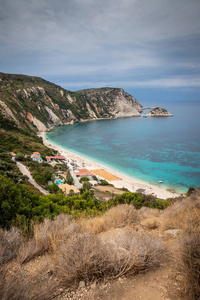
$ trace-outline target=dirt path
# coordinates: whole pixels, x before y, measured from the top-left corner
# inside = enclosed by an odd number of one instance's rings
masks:
[[[47,195],[49,194],[49,192],[40,187],[35,181],[28,170],[22,163],[18,162],[17,161],[17,165],[19,169],[22,173],[22,174],[27,176],[29,178],[28,180],[35,188],[39,190],[42,194]]]
[[[85,298],[83,297],[82,299],[98,300],[102,299],[107,300],[141,300],[139,299],[148,300],[173,300],[170,296],[170,291],[177,288],[176,284],[176,280],[174,280],[174,276],[172,268],[164,266],[156,270],[153,270],[143,274],[140,274],[134,277],[126,279],[120,278],[117,280],[108,284],[105,286],[100,288],[93,293],[91,291]]]

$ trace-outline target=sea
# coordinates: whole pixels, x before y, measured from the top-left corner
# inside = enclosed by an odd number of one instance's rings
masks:
[[[56,127],[46,135],[49,141],[71,151],[96,161],[108,167],[124,174],[141,180],[149,183],[158,185],[160,180],[163,187],[167,189],[172,189],[184,193],[192,186],[196,188],[200,186],[200,102],[179,102],[157,103],[159,107],[166,108],[169,112],[173,114],[173,117],[129,117],[105,120],[100,120],[64,126]],[[148,110],[142,113],[148,113]]]

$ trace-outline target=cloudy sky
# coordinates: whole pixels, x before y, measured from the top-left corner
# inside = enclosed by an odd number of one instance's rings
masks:
[[[123,88],[137,98],[145,101],[153,97],[157,100],[162,97],[170,101],[174,97],[186,100],[188,99],[199,100],[200,90],[200,0],[194,0],[48,0],[0,0],[0,72],[23,74],[39,76],[58,84],[67,89],[75,90],[93,87],[101,87],[106,86]]]

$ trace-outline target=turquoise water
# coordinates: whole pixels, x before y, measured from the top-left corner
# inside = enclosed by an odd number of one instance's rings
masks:
[[[163,180],[163,185],[167,188],[175,188],[176,190],[184,192],[191,186],[197,187],[200,186],[200,105],[197,103],[168,103],[163,105],[159,102],[159,106],[167,108],[170,112],[174,114],[174,117],[145,118],[141,117],[123,118],[112,120],[103,120],[58,127],[47,134],[47,138],[54,143],[65,148],[97,161],[129,176],[143,180],[150,183],[157,184],[159,180]]]
[[[56,184],[58,185],[62,184],[62,181],[60,180],[56,180]]]

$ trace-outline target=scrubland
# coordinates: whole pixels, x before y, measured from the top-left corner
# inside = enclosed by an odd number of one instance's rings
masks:
[[[186,198],[181,198],[163,210],[144,207],[137,209],[131,204],[120,204],[111,208],[101,216],[90,218],[75,219],[71,216],[63,214],[57,216],[52,220],[47,219],[42,223],[33,225],[32,236],[24,236],[18,228],[13,227],[8,231],[0,230],[0,299],[6,300],[31,299],[70,299],[89,299],[88,295],[83,293],[76,294],[76,290],[80,290],[80,287],[88,287],[95,283],[96,289],[102,284],[111,283],[121,278],[135,278],[141,274],[148,274],[170,264],[179,281],[179,285],[171,287],[166,278],[167,289],[166,294],[162,299],[200,299],[200,193],[198,189]],[[69,291],[74,293],[69,295]]]

